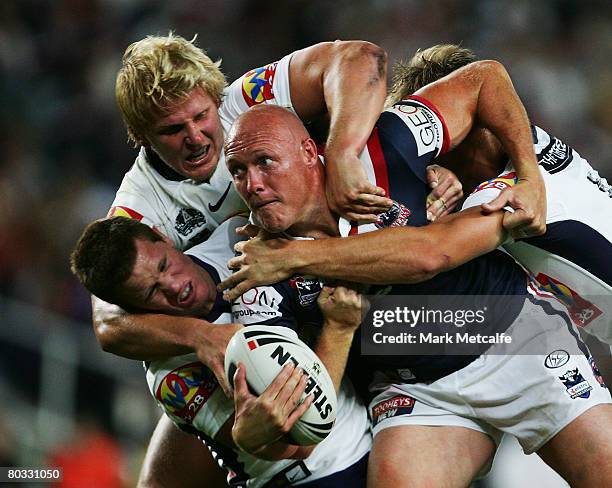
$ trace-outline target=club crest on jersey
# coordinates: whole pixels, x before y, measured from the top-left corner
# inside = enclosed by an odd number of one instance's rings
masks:
[[[603,313],[598,307],[589,301],[583,298],[565,284],[547,275],[539,273],[535,278],[543,289],[551,293],[567,307],[570,316],[573,322],[579,327],[584,327],[588,325]]]
[[[135,219],[136,220],[141,221],[143,217],[141,214],[127,207],[123,206],[112,206],[108,213],[107,218],[118,216]]]
[[[397,416],[406,415],[412,413],[416,401],[414,398],[404,395],[398,395],[392,398],[382,401],[375,405],[372,409],[372,421],[374,426],[381,422],[383,420]]]
[[[195,229],[206,225],[206,217],[198,210],[191,208],[182,208],[177,215],[175,222],[175,228],[180,235],[187,236]]]
[[[156,392],[156,398],[170,417],[191,424],[196,415],[219,385],[212,372],[201,363],[195,362],[180,367],[168,373],[159,385]]]
[[[242,93],[245,101],[249,107],[262,103],[268,100],[274,99],[273,86],[273,82],[278,62],[277,62],[249,71],[244,75],[242,85]]]
[[[298,276],[290,279],[289,283],[292,288],[296,289],[300,305],[304,307],[310,305],[316,301],[321,291],[321,285],[318,279],[311,277]]]
[[[548,173],[553,174],[558,172],[566,168],[570,164],[573,159],[573,150],[568,145],[556,138],[552,137],[550,143],[538,156],[538,162]]]
[[[600,385],[601,387],[606,388],[608,388],[607,387],[602,376],[598,367],[593,357],[591,355],[588,359],[590,366],[597,381]]]
[[[406,226],[411,212],[409,208],[398,202],[394,201],[392,207],[384,213],[379,215],[378,219],[374,224],[377,228],[394,227]]]
[[[511,172],[509,173],[503,174],[495,178],[482,183],[476,187],[472,193],[476,193],[483,190],[490,189],[504,190],[505,189],[513,186],[518,183],[518,178],[515,172]]]
[[[559,378],[565,386],[568,393],[572,399],[579,398],[589,398],[592,387],[584,378],[577,368],[569,370]]]

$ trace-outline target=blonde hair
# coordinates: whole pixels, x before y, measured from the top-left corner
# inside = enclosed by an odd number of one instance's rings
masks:
[[[392,85],[384,105],[391,106],[415,92],[422,87],[435,81],[464,66],[477,60],[476,54],[469,49],[453,44],[439,44],[423,50],[419,49],[408,63],[400,61],[393,66]]]
[[[219,104],[228,81],[219,68],[221,60],[214,62],[206,55],[204,51],[195,45],[196,36],[190,41],[171,32],[166,36],[149,36],[128,46],[123,56],[122,67],[117,74],[116,85],[116,100],[126,126],[129,139],[137,146],[144,142],[146,133],[158,116],[167,114],[167,106],[185,99],[194,88],[200,87],[210,95]]]

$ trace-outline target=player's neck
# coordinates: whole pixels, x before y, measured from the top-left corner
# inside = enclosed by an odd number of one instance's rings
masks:
[[[327,205],[316,206],[301,219],[287,230],[287,234],[292,236],[307,237],[318,239],[340,236],[337,216],[333,214]]]

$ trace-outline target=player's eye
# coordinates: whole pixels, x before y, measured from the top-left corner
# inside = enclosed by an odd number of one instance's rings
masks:
[[[159,135],[172,135],[177,133],[182,129],[182,125],[171,125],[173,126],[169,126],[163,127],[157,131],[158,136]]]
[[[159,272],[163,272],[167,270],[168,266],[168,263],[167,256],[164,256],[160,262],[159,265]]]

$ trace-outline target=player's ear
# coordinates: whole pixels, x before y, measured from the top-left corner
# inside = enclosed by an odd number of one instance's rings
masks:
[[[319,163],[317,148],[316,144],[312,138],[306,138],[303,142],[302,140],[301,148],[304,153],[307,165],[313,165]]]

